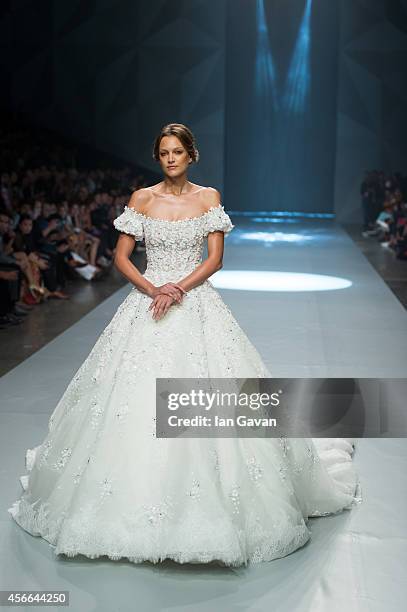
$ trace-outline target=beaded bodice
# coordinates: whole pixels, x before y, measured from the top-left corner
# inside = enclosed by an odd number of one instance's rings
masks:
[[[227,235],[234,227],[222,205],[211,207],[208,211],[199,216],[176,220],[169,220],[147,216],[126,206],[123,213],[113,221],[115,228],[122,232],[134,236],[136,240],[145,240],[147,265],[146,273],[158,274],[166,272],[189,272],[196,268],[202,261],[203,249],[205,239],[210,232],[217,231],[222,231]]]

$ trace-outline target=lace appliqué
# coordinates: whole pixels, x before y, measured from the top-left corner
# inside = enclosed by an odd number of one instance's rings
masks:
[[[126,206],[123,213],[113,220],[113,224],[116,229],[121,232],[134,236],[136,240],[143,240],[143,226],[142,222],[134,213],[134,211]]]
[[[225,234],[229,234],[235,226],[233,225],[229,216],[225,211],[223,206],[218,206],[213,208],[212,207],[210,214],[207,215],[204,220],[205,221],[204,225],[205,235],[211,232],[217,231],[221,231],[225,233]]]

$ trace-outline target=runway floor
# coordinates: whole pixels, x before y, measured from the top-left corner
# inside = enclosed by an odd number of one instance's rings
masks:
[[[402,610],[407,592],[403,572],[407,561],[405,508],[407,500],[407,440],[400,438],[358,440],[354,461],[361,477],[363,504],[336,516],[311,519],[312,541],[288,557],[245,569],[232,569],[209,566],[180,566],[171,562],[156,565],[77,558],[56,558],[47,543],[22,531],[6,511],[22,491],[18,478],[24,472],[24,452],[44,439],[49,417],[66,386],[131,288],[128,284],[0,379],[1,408],[0,417],[1,488],[0,539],[1,546],[0,589],[25,589],[70,590],[71,610],[106,612],[134,610],[209,611],[265,610],[299,612],[353,611],[362,612],[389,612]],[[407,377],[406,311],[347,234],[332,221],[303,220],[285,225],[252,218],[238,225],[226,241],[224,268],[212,279],[215,286],[235,284],[235,288],[219,289],[233,313],[264,358],[274,377]],[[341,289],[319,291],[327,276],[341,279],[349,285]],[[313,278],[270,276],[273,272],[317,275]],[[255,290],[256,279],[270,284],[267,290]],[[314,290],[299,290],[304,282],[315,282]],[[276,281],[285,281],[286,290],[276,291]]]

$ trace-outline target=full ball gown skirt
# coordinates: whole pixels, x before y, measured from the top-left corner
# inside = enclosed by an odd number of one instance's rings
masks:
[[[354,445],[350,439],[252,438],[157,438],[155,432],[155,377],[271,377],[271,373],[209,280],[186,293],[181,304],[174,304],[163,318],[155,322],[148,308],[152,299],[134,287],[126,297],[69,384],[49,420],[48,433],[42,444],[26,452],[27,474],[21,477],[23,494],[8,510],[17,523],[29,533],[46,539],[57,554],[95,558],[104,555],[114,560],[124,557],[136,563],[148,560],[154,563],[169,558],[181,563],[217,562],[232,566],[246,565],[285,556],[305,544],[310,537],[307,518],[340,512],[361,501],[360,487],[352,459]],[[112,223],[120,231],[146,241],[147,266],[144,276],[157,285],[182,279],[202,261],[204,241],[210,231],[230,232],[234,227],[223,206],[215,206],[201,216],[172,221],[148,217],[127,207]]]

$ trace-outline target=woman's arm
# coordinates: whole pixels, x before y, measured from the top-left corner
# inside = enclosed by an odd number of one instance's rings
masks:
[[[143,276],[129,259],[133,251],[135,243],[134,237],[126,234],[120,234],[116,247],[114,262],[115,267],[134,285],[142,292],[152,297],[155,287],[152,283],[143,277]]]
[[[188,291],[201,284],[217,271],[221,269],[222,265],[224,249],[224,233],[221,231],[216,231],[208,234],[208,257],[188,275],[176,283]]]
[[[187,276],[177,283],[187,291],[201,284],[217,271],[222,268],[223,255],[224,251],[224,234],[221,230],[208,233],[207,242],[208,257]],[[220,206],[221,202],[221,197],[219,191],[213,188],[204,189],[205,199],[205,207],[206,211],[214,207]]]

